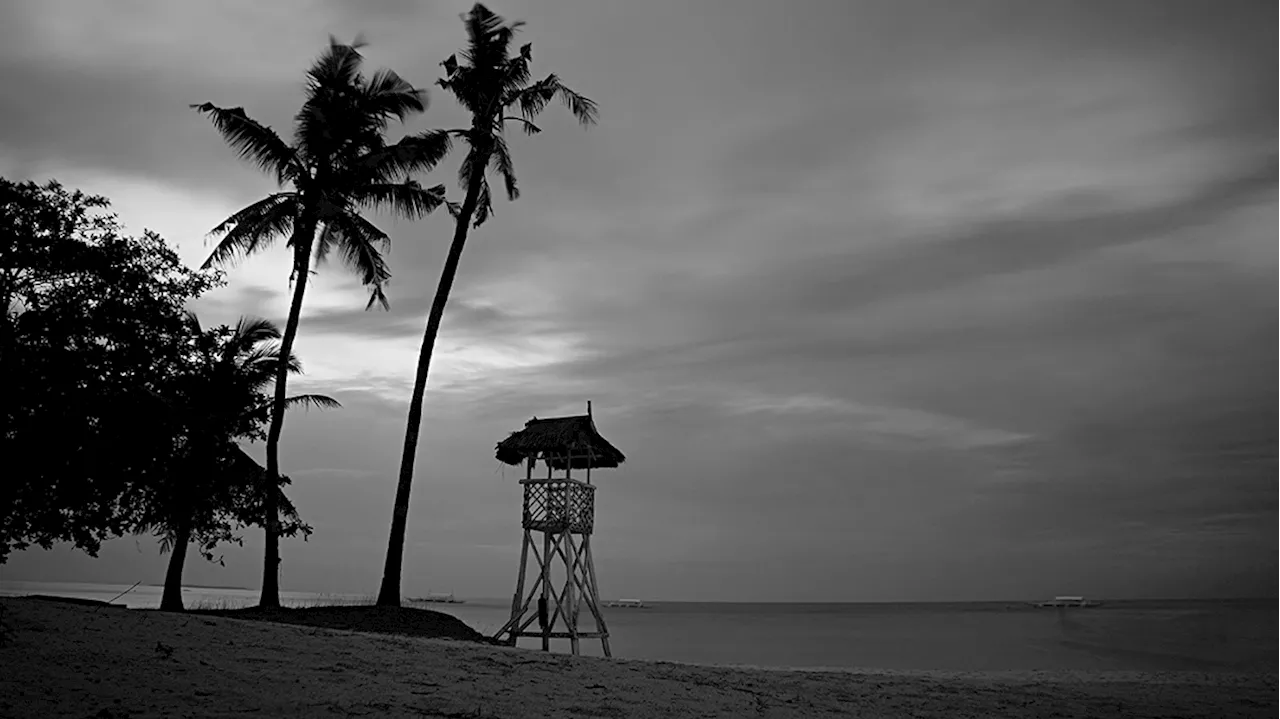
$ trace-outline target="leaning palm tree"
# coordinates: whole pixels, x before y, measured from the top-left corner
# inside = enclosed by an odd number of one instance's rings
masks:
[[[530,136],[541,131],[532,121],[552,101],[559,98],[583,126],[596,123],[597,108],[594,102],[566,87],[554,73],[534,82],[530,73],[531,45],[525,44],[514,57],[510,54],[512,39],[522,23],[508,23],[478,2],[464,18],[468,36],[467,50],[442,62],[447,76],[436,83],[452,94],[472,115],[470,128],[451,131],[448,135],[462,138],[469,147],[458,176],[465,193],[461,206],[449,205],[455,221],[455,231],[429,315],[419,357],[409,410],[385,567],[377,603],[384,606],[400,605],[401,572],[409,503],[427,378],[436,338],[470,228],[480,226],[492,213],[492,195],[486,173],[491,167],[502,177],[508,199],[515,200],[519,196],[511,155],[503,133],[508,122],[515,122]]]
[[[280,347],[284,357],[292,353],[313,256],[319,264],[335,249],[371,291],[369,308],[376,302],[387,307],[384,286],[391,276],[381,253],[389,243],[389,236],[361,215],[362,210],[387,209],[410,219],[426,216],[444,201],[444,186],[425,188],[409,178],[412,173],[431,170],[448,152],[449,137],[443,132],[416,133],[389,145],[384,138],[390,124],[426,110],[426,94],[389,70],[379,70],[367,79],[361,72],[362,57],[356,44],[343,44],[331,38],[329,46],[308,71],[305,101],[294,120],[293,143],[286,143],[274,130],[248,117],[242,108],[222,108],[209,103],[192,106],[210,119],[230,146],[276,179],[281,190],[235,213],[210,233],[221,240],[204,266],[220,265],[257,252],[283,236],[292,252],[292,300]],[[266,537],[261,606],[279,607],[278,571],[279,539],[274,499],[268,494],[264,526]],[[274,396],[267,436],[267,474],[274,480],[280,478],[279,443],[283,424],[288,370],[283,363],[276,368]]]
[[[204,331],[193,313],[185,318],[191,351],[185,354],[184,368],[163,395],[153,393],[159,424],[174,429],[175,446],[161,481],[150,488],[153,492],[135,530],[155,532],[170,555],[160,609],[182,611],[181,584],[188,546],[194,541],[205,559],[212,559],[212,551],[220,542],[235,541],[235,527],[260,523],[266,496],[274,496],[280,514],[285,518],[284,535],[309,531],[283,492],[284,480],[271,485],[258,465],[238,447],[238,440],[261,438],[272,401],[265,391],[275,379],[277,366],[284,363],[290,373],[301,373],[301,366],[295,355],[284,361],[279,342],[281,334],[277,326],[264,319],[241,317],[236,326]],[[290,397],[286,405],[326,408],[341,407],[337,401],[325,395],[307,394]]]

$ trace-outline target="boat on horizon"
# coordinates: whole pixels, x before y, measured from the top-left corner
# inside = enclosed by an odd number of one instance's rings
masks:
[[[430,593],[423,597],[412,597],[408,598],[410,602],[421,603],[434,603],[457,604],[465,603],[465,600],[457,599],[454,594],[432,594]]]
[[[1033,606],[1043,608],[1091,608],[1101,606],[1103,602],[1095,600],[1087,600],[1084,596],[1070,595],[1061,595],[1049,600],[1034,603]]]
[[[604,602],[604,607],[617,608],[633,608],[637,609],[650,608],[650,605],[644,604],[641,600],[635,599],[619,599],[610,601]]]

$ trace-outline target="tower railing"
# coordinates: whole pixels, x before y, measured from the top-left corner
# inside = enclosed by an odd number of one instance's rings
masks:
[[[595,486],[570,478],[552,478],[548,479],[527,479],[519,481],[524,487],[522,526],[528,530],[558,533],[565,532],[582,535],[591,535],[594,524],[594,500]]]

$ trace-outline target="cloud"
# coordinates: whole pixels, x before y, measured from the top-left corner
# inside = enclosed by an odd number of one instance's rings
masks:
[[[580,412],[591,398],[600,429],[629,455],[626,466],[600,476],[598,559],[620,592],[695,598],[763,597],[762,574],[792,594],[767,598],[867,599],[1053,593],[1062,581],[1098,594],[1242,590],[1274,575],[1275,554],[1258,555],[1275,530],[1274,378],[1275,138],[1274,11],[1261,5],[1138,0],[1117,4],[913,1],[749,5],[514,3],[505,13],[528,20],[537,72],[554,71],[602,104],[602,124],[589,130],[549,113],[540,136],[511,138],[523,195],[470,235],[431,368],[412,510],[406,592],[448,585],[459,593],[508,594],[510,559],[494,548],[518,539],[518,486],[492,458],[494,443],[531,417]],[[214,100],[286,129],[300,96],[300,74],[328,37],[367,36],[369,68],[389,66],[425,86],[463,39],[456,17],[468,3],[231,3],[204,10],[144,4],[105,11],[52,0],[7,10],[0,41],[0,173],[50,177],[111,197],[133,232],[150,226],[176,242],[188,263],[205,259],[207,229],[273,185],[237,158],[187,103]],[[295,500],[320,531],[310,544],[286,547],[286,583],[333,589],[335,563],[370,588],[377,578],[420,341],[453,228],[443,212],[418,223],[372,218],[393,237],[391,311],[364,311],[366,293],[339,264],[320,267],[309,288],[297,349],[308,371],[294,386],[335,395],[342,411],[289,415],[282,452]],[[280,247],[227,268],[229,284],[197,305],[206,325],[250,314],[285,320],[289,259]],[[427,114],[408,129],[460,126],[466,116],[438,91]],[[857,583],[833,582],[816,561],[856,568]],[[257,571],[252,543],[240,565],[249,584]],[[435,179],[455,188],[453,157]]]

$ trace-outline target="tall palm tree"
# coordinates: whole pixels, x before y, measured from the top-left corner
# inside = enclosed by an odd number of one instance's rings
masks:
[[[567,88],[554,73],[534,82],[530,73],[531,45],[525,43],[513,57],[510,51],[515,33],[524,23],[508,23],[478,2],[464,18],[469,41],[465,51],[442,62],[447,76],[436,83],[451,93],[472,115],[470,128],[451,131],[448,135],[463,138],[469,149],[460,167],[459,180],[466,193],[461,206],[449,205],[455,220],[455,231],[429,315],[419,357],[409,411],[384,573],[377,602],[381,606],[399,606],[404,541],[427,376],[438,332],[470,227],[479,227],[492,213],[492,195],[485,171],[493,168],[502,178],[508,198],[514,201],[519,195],[511,155],[503,133],[508,122],[514,122],[530,136],[541,130],[532,120],[553,100],[559,98],[583,126],[596,123],[597,109],[595,102]]]
[[[389,70],[380,70],[367,78],[360,72],[363,59],[356,44],[343,44],[330,37],[330,44],[307,72],[306,100],[294,120],[293,143],[286,143],[274,130],[248,117],[242,108],[221,108],[209,103],[192,106],[210,119],[229,145],[245,158],[276,178],[281,190],[238,211],[211,232],[222,239],[204,266],[220,265],[261,250],[282,236],[293,253],[291,306],[279,349],[285,357],[292,353],[313,255],[319,263],[335,248],[371,291],[370,304],[388,305],[382,288],[391,275],[381,253],[390,237],[359,214],[364,210],[386,208],[412,220],[430,213],[444,201],[444,186],[425,188],[409,178],[412,173],[431,170],[448,152],[449,137],[440,131],[414,134],[388,145],[384,136],[392,120],[401,121],[426,109],[426,94]],[[265,523],[266,545],[260,606],[279,607],[278,571],[279,539],[274,499],[268,494]],[[279,449],[287,390],[287,368],[282,363],[276,370],[274,397],[267,437],[267,475],[280,478]]]
[[[177,378],[165,396],[155,395],[162,421],[177,429],[175,451],[164,481],[157,487],[136,529],[157,532],[170,556],[160,608],[182,611],[181,580],[189,544],[195,540],[206,559],[218,543],[233,540],[233,526],[260,523],[265,496],[274,496],[292,531],[305,529],[278,481],[272,489],[257,465],[240,450],[237,440],[260,438],[272,401],[264,391],[275,380],[277,367],[283,363],[291,373],[301,373],[301,366],[294,354],[284,363],[278,326],[264,319],[241,317],[235,327],[203,330],[194,314],[188,314],[186,323],[191,349]],[[287,406],[340,407],[337,401],[325,395],[307,394],[290,397]]]

